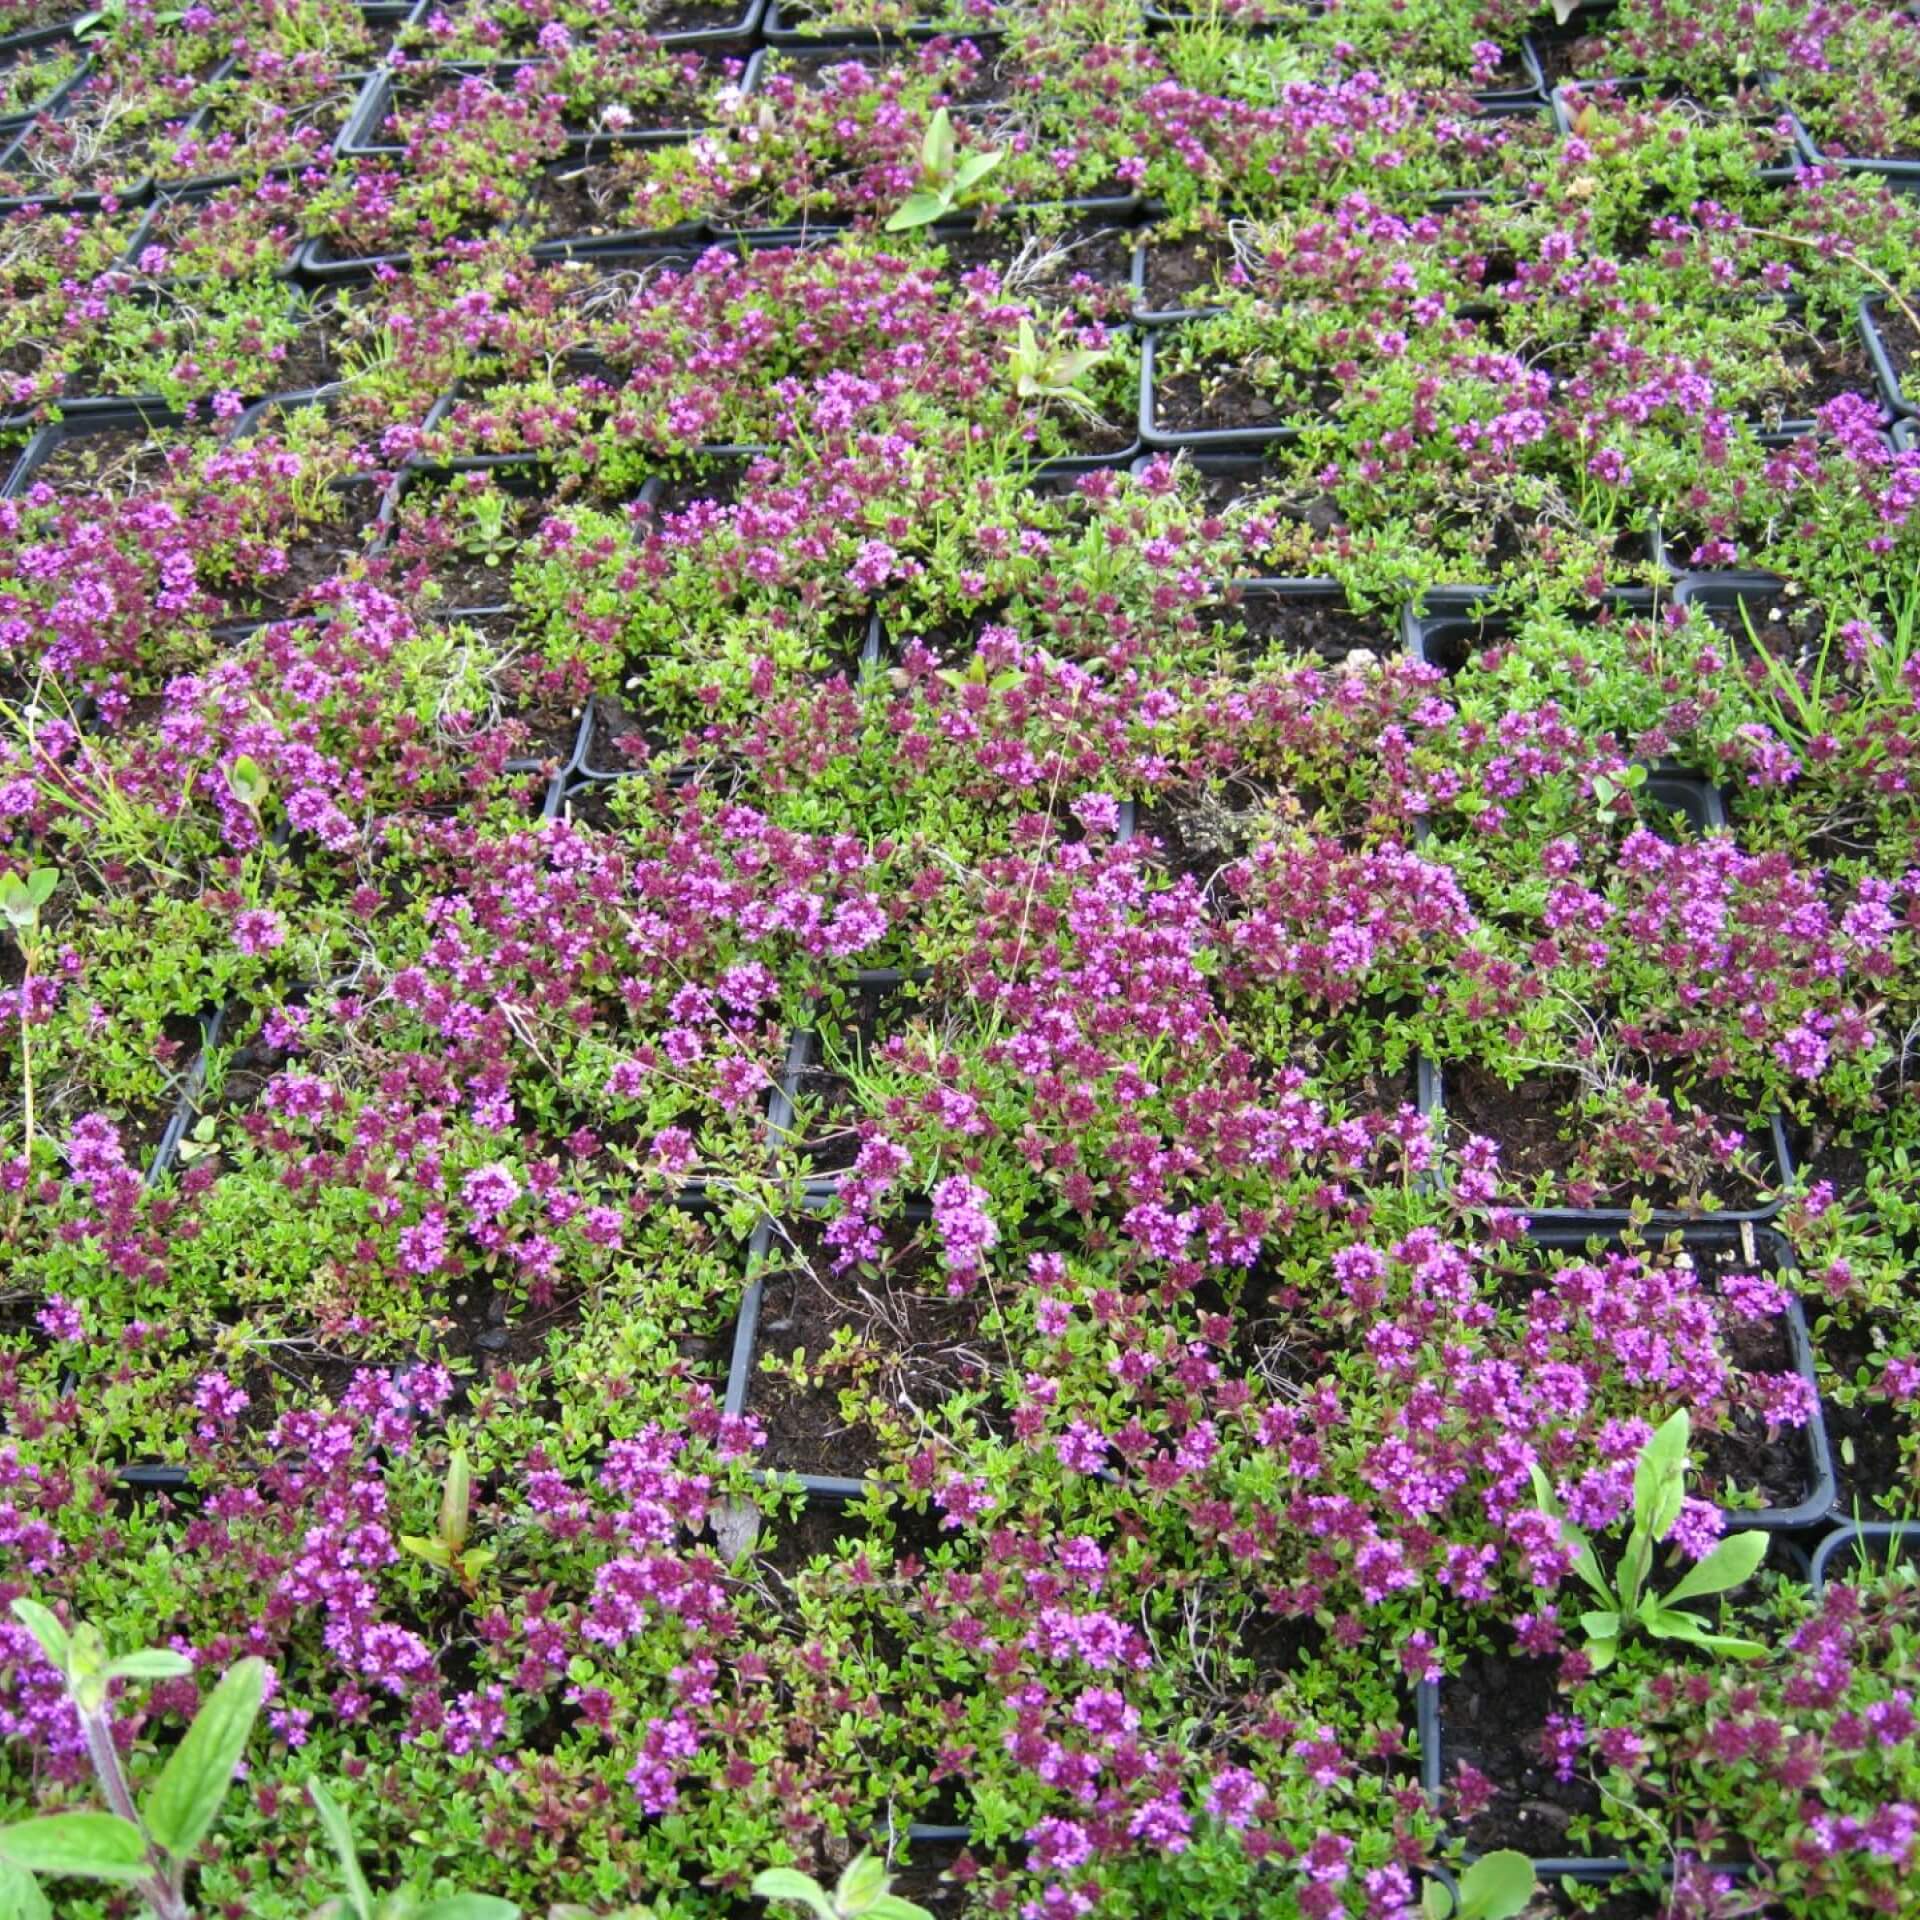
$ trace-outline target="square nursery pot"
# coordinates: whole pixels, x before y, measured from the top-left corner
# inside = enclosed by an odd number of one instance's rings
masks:
[[[1500,1741],[1509,1756],[1525,1741],[1536,1713],[1543,1719],[1555,1700],[1551,1660],[1476,1661],[1472,1677],[1418,1684],[1415,1706],[1422,1789],[1437,1808],[1444,1804],[1450,1746],[1466,1744],[1462,1729],[1471,1723],[1457,1711],[1462,1700],[1512,1706],[1521,1725],[1517,1732],[1510,1719],[1473,1748],[1476,1766],[1491,1756],[1487,1741]],[[1655,1874],[1670,1879],[1672,1868],[1657,1858],[1639,1861],[1620,1856],[1595,1856],[1532,1850],[1552,1831],[1551,1798],[1560,1797],[1566,1819],[1600,1808],[1597,1794],[1558,1794],[1545,1766],[1534,1764],[1531,1777],[1506,1783],[1508,1796],[1539,1831],[1493,1836],[1499,1843],[1527,1853],[1542,1885],[1566,1878],[1582,1884],[1599,1885]],[[1773,1541],[1766,1564],[1789,1578],[1804,1581],[1811,1577],[1807,1556],[1789,1541]],[[1710,1871],[1739,1876],[1751,1871],[1750,1862],[1707,1863]],[[1461,1854],[1468,1863],[1479,1857],[1479,1849],[1467,1844]],[[1572,1803],[1582,1798],[1592,1803],[1584,1808]],[[1450,1722],[1449,1700],[1457,1707]]]
[[[670,23],[652,36],[667,49],[693,51],[743,49],[753,44],[760,35],[769,0],[662,0],[656,15]],[[403,0],[398,9],[406,24],[423,26],[430,15],[437,12],[458,14],[465,0]],[[387,12],[385,6],[367,11]]]
[[[1164,327],[1145,332],[1142,359],[1138,432],[1141,443],[1149,449],[1198,452],[1247,451],[1294,443],[1299,437],[1299,426],[1273,419],[1225,427],[1179,429],[1168,424],[1162,416],[1167,396],[1167,380],[1162,364],[1173,331]]]
[[[1202,298],[1168,304],[1169,290],[1154,291],[1153,263],[1156,247],[1169,254],[1184,250],[1196,256],[1203,273],[1192,289],[1197,295],[1211,283],[1211,269],[1231,258],[1231,245],[1225,237],[1200,234],[1162,239],[1149,224],[1142,227],[1135,245],[1130,280],[1133,297],[1132,323],[1144,329],[1174,326],[1189,320],[1202,320],[1225,310],[1216,302]],[[1211,257],[1223,253],[1225,260]]]
[[[1836,168],[1848,173],[1877,177],[1899,191],[1920,191],[1920,155],[1892,157],[1859,156],[1826,151],[1795,110],[1789,113],[1798,146],[1805,163],[1812,167]]]
[[[949,8],[946,13],[908,19],[895,28],[862,27],[853,25],[817,24],[806,5],[770,0],[760,35],[766,46],[778,49],[821,47],[868,49],[947,36],[974,38],[998,34],[999,0],[976,0]]]
[[[157,194],[145,209],[120,263],[123,272],[138,275],[140,257],[154,243],[169,212],[205,204],[223,190],[216,185],[171,189]],[[274,277],[291,282],[297,272],[307,243],[296,237],[292,239]],[[146,284],[161,286],[176,294],[205,286],[208,275],[169,275]]]
[[[1818,1372],[1811,1336],[1798,1293],[1798,1270],[1794,1254],[1784,1237],[1771,1227],[1713,1225],[1688,1228],[1682,1237],[1685,1250],[1695,1257],[1725,1261],[1729,1266],[1758,1268],[1777,1281],[1789,1297],[1775,1334],[1782,1364],[1755,1370],[1793,1372],[1803,1379],[1816,1409],[1797,1441],[1783,1442],[1796,1457],[1791,1464],[1804,1491],[1800,1498],[1759,1508],[1729,1507],[1723,1509],[1731,1530],[1801,1537],[1827,1524],[1836,1485],[1830,1444],[1817,1394]],[[1544,1253],[1579,1254],[1597,1244],[1606,1252],[1621,1251],[1621,1238],[1602,1229],[1545,1226],[1531,1223],[1525,1244]],[[1715,1436],[1695,1436],[1695,1458],[1708,1451]]]
[[[1232,583],[1229,599],[1208,611],[1217,625],[1241,624],[1247,639],[1236,649],[1249,661],[1278,646],[1303,663],[1314,662],[1337,668],[1356,655],[1385,657],[1400,650],[1401,638],[1391,620],[1352,613],[1344,586],[1331,578],[1262,577]]]
[[[1767,1197],[1744,1206],[1696,1207],[1664,1205],[1652,1207],[1645,1218],[1651,1230],[1767,1224],[1779,1216],[1792,1180],[1793,1162],[1782,1117],[1776,1112],[1743,1127],[1752,1175]],[[1583,1231],[1619,1229],[1632,1219],[1631,1205],[1626,1201],[1588,1207],[1545,1205],[1523,1207],[1528,1219],[1541,1229],[1565,1227]],[[1652,774],[1642,792],[1655,803],[1696,821],[1718,811],[1718,794],[1704,783]],[[1445,1061],[1435,1063],[1428,1085],[1435,1105],[1424,1110],[1446,1121],[1461,1109],[1459,1098],[1449,1105],[1448,1072],[1464,1072]]]
[[[90,440],[104,447],[111,439],[144,437],[155,431],[185,426],[184,417],[156,401],[89,401],[62,404],[63,418],[37,429],[14,461],[0,494],[0,498],[20,498],[30,489],[41,469],[63,448],[84,446]]]
[[[1870,297],[1862,300],[1858,311],[1861,336],[1873,369],[1880,399],[1895,421],[1912,420],[1920,410],[1905,388],[1908,380],[1920,391],[1920,333],[1903,313],[1889,308],[1884,298]]]
[[[1409,604],[1403,611],[1401,633],[1406,652],[1451,677],[1467,667],[1481,647],[1506,640],[1519,622],[1516,614],[1497,605],[1491,590],[1478,587],[1449,587],[1430,590],[1420,602]],[[1647,617],[1656,610],[1653,594],[1638,590],[1615,590],[1607,594],[1599,606],[1614,618]]]
[[[770,1430],[763,1479],[798,1480],[810,1501],[845,1502],[861,1498],[869,1489],[860,1440],[833,1432],[838,1422],[833,1386],[808,1392],[804,1405],[775,1384],[771,1391],[759,1371],[759,1358],[777,1338],[793,1331],[810,1298],[797,1285],[787,1286],[787,1276],[809,1264],[782,1257],[778,1250],[784,1237],[771,1221],[763,1221],[749,1242],[747,1278],[733,1343],[724,1412],[762,1417]],[[898,1311],[917,1315],[914,1337],[915,1352],[927,1352],[941,1336],[941,1322],[952,1321],[951,1339],[962,1344],[968,1336],[963,1323],[992,1305],[984,1288],[957,1301],[915,1291],[892,1295]],[[794,1347],[814,1356],[824,1352],[834,1326],[847,1323],[829,1307],[799,1326]],[[826,1203],[810,1199],[791,1229],[803,1235],[824,1211]],[[901,1210],[902,1225],[913,1229],[932,1216],[925,1203],[911,1203]],[[946,1350],[949,1372],[968,1370],[956,1347]],[[873,1299],[869,1281],[857,1282],[865,1298]]]
[[[510,91],[513,76],[541,62],[536,55],[493,61],[466,61],[408,68],[403,74],[386,67],[369,74],[357,103],[337,136],[333,151],[342,159],[397,158],[405,151],[402,144],[387,138],[386,124],[402,86],[444,78],[478,76],[492,80],[501,91]],[[568,153],[577,156],[623,148],[680,145],[704,129],[696,124],[614,132],[566,131]],[[765,52],[756,50],[748,59],[740,85],[749,91],[755,82]]]
[[[1580,94],[1604,89],[1629,101],[1662,91],[1657,84],[1644,76],[1634,75],[1625,77],[1570,81],[1546,90],[1557,129],[1563,138],[1571,137],[1575,117],[1580,109]],[[1756,169],[1756,178],[1770,186],[1793,186],[1801,166],[1798,148],[1799,130],[1795,120],[1795,139],[1786,155],[1779,162]],[[1771,91],[1771,81],[1767,80],[1754,91]]]
[[[72,89],[89,76],[93,65],[91,55],[79,55],[67,30],[58,28],[0,39],[0,75],[10,75],[21,68],[34,66],[70,49],[76,53],[77,65],[64,78],[47,80],[38,95],[26,105],[0,115],[0,145],[17,134],[42,114],[56,113]]]
[[[1920,1565],[1920,1522],[1849,1522],[1828,1535],[1815,1549],[1811,1563],[1811,1582],[1816,1594],[1830,1581],[1841,1582],[1876,1573],[1898,1564]]]

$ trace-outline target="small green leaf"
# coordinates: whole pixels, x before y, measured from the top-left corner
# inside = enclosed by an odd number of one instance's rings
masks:
[[[145,1841],[138,1828],[116,1815],[96,1811],[49,1815],[0,1829],[0,1862],[38,1875],[65,1875],[128,1883],[144,1878],[151,1869]]]
[[[521,1910],[516,1904],[494,1896],[466,1893],[461,1893],[429,1901],[415,1909],[410,1920],[519,1920]]]
[[[1719,1542],[1713,1550],[1691,1568],[1662,1598],[1662,1606],[1669,1607],[1685,1599],[1723,1592],[1736,1588],[1751,1578],[1768,1553],[1769,1542],[1767,1534],[1754,1530],[1731,1534]]]
[[[189,1858],[213,1823],[233,1781],[264,1699],[266,1662],[256,1657],[244,1659],[227,1672],[204,1701],[152,1790],[144,1812],[148,1828],[159,1845],[177,1861]]]
[[[60,872],[55,868],[40,868],[30,873],[26,881],[27,896],[36,910],[45,906],[52,897],[59,884]]]

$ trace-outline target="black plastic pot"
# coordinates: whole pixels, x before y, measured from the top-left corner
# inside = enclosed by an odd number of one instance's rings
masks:
[[[122,268],[129,273],[138,275],[140,255],[154,242],[154,235],[164,215],[174,207],[204,202],[221,190],[218,186],[197,186],[158,193],[148,205],[121,260]],[[306,243],[296,239],[290,246],[276,273],[277,278],[290,281],[297,272]],[[175,294],[206,284],[206,276],[169,276],[145,284],[162,286]]]
[[[1901,1561],[1920,1562],[1920,1522],[1849,1522],[1828,1535],[1814,1551],[1811,1564],[1811,1581],[1816,1594],[1830,1581],[1845,1581],[1862,1572],[1871,1573]]]
[[[543,63],[536,57],[488,62],[461,62],[408,68],[403,74],[386,67],[369,74],[356,105],[336,139],[333,152],[342,159],[397,158],[405,151],[402,145],[385,138],[385,124],[393,110],[397,87],[441,76],[480,76],[494,80],[503,92],[510,89],[510,76]],[[576,156],[613,151],[624,147],[678,146],[706,129],[699,125],[623,132],[567,132],[567,152]],[[758,50],[749,57],[741,85],[751,88],[765,54]]]
[[[1656,1874],[1671,1879],[1672,1865],[1657,1858],[1639,1862],[1620,1856],[1565,1856],[1533,1856],[1532,1863],[1537,1878],[1543,1883],[1567,1879],[1581,1885],[1605,1885],[1619,1880]],[[1416,1723],[1422,1789],[1436,1807],[1442,1803],[1445,1787],[1445,1744],[1444,1683],[1420,1681],[1415,1693]],[[1790,1541],[1776,1541],[1770,1553],[1788,1562],[1792,1576],[1812,1581],[1814,1572],[1804,1552]],[[1712,1873],[1741,1876],[1752,1871],[1750,1862],[1710,1863]],[[1469,1847],[1460,1856],[1469,1863],[1479,1856]]]
[[[1451,676],[1462,669],[1482,642],[1503,639],[1515,625],[1518,616],[1496,604],[1492,589],[1463,586],[1430,590],[1422,601],[1406,606],[1401,619],[1405,650],[1416,659]],[[1643,590],[1619,590],[1608,594],[1604,606],[1620,617],[1642,617],[1654,611],[1654,595]]]
[[[1800,151],[1808,166],[1839,169],[1847,173],[1878,177],[1897,189],[1905,191],[1920,190],[1920,158],[1882,158],[1833,153],[1824,150],[1796,111],[1789,111]]]
[[[999,33],[990,16],[985,23],[951,25],[934,18],[912,19],[896,29],[809,25],[805,8],[790,8],[773,0],[766,13],[761,38],[768,47],[779,49],[842,48],[853,50],[871,49],[944,37],[977,39]]]
[[[733,19],[714,27],[670,30],[653,36],[663,47],[674,50],[697,51],[722,51],[749,46],[758,38],[767,6],[767,0],[743,0],[740,10]],[[463,0],[411,0],[400,9],[408,25],[422,25],[433,12],[459,13]]]
[[[41,115],[56,114],[70,91],[88,77],[92,70],[92,60],[88,55],[64,81],[51,86],[31,105],[0,116],[0,144],[17,135]],[[70,36],[65,29],[58,28],[10,38],[20,43],[14,59],[6,59],[10,42],[0,40],[0,59],[5,59],[8,72],[19,59],[32,59],[69,43]]]
[[[1156,388],[1157,362],[1162,344],[1173,336],[1165,328],[1145,333],[1142,359],[1138,429],[1140,442],[1147,448],[1170,451],[1214,452],[1255,450],[1294,443],[1299,439],[1299,428],[1275,421],[1229,428],[1177,430],[1163,426],[1159,421]]]
[[[1904,390],[1902,378],[1880,324],[1885,304],[1878,296],[1862,299],[1859,308],[1859,324],[1862,341],[1874,370],[1876,386],[1883,404],[1896,420],[1909,420],[1920,414],[1920,409]],[[1908,369],[1920,379],[1920,365]]]
[[[1777,1230],[1765,1225],[1740,1225],[1723,1214],[1709,1220],[1688,1222],[1681,1230],[1685,1248],[1700,1253],[1732,1253],[1745,1261],[1748,1248],[1790,1295],[1783,1318],[1794,1371],[1815,1397],[1815,1412],[1802,1434],[1809,1491],[1794,1504],[1757,1509],[1724,1508],[1729,1527],[1785,1535],[1805,1535],[1827,1523],[1836,1489],[1831,1448],[1817,1397],[1817,1367],[1808,1325],[1797,1294],[1798,1269],[1791,1247]],[[1547,1223],[1534,1217],[1527,1236],[1529,1243],[1553,1251],[1580,1252],[1598,1238],[1618,1249],[1620,1236],[1601,1222],[1579,1224]]]
[[[1548,97],[1557,127],[1563,138],[1571,136],[1581,94],[1605,90],[1626,99],[1633,99],[1650,92],[1658,94],[1659,87],[1642,75],[1570,82],[1550,89]],[[1791,186],[1800,170],[1799,161],[1791,155],[1777,164],[1756,169],[1756,177],[1766,185]]]
[[[144,1183],[150,1187],[157,1185],[172,1170],[181,1144],[198,1120],[200,1097],[205,1088],[207,1052],[219,1043],[230,1011],[223,1006],[202,1022],[202,1040],[184,1074],[181,1091],[173,1112],[144,1172]]]
[[[758,1336],[765,1295],[765,1272],[774,1262],[774,1230],[771,1222],[763,1220],[750,1238],[748,1250],[748,1276],[735,1329],[723,1411],[734,1416],[747,1412],[757,1371]],[[863,1497],[870,1489],[865,1478],[768,1468],[760,1477],[785,1482],[798,1480],[809,1502],[840,1506]],[[931,1209],[923,1203],[910,1203],[901,1210],[900,1219],[917,1224],[931,1218]],[[802,1204],[808,1213],[824,1212],[831,1204],[831,1194],[807,1194]],[[932,1829],[930,1833],[955,1834],[959,1829]],[[778,1116],[778,1101],[771,1112]]]
[[[93,434],[133,429],[152,430],[184,426],[184,418],[157,400],[111,401],[62,402],[63,418],[40,428],[21,450],[0,490],[0,498],[20,498],[32,484],[34,475],[60,446]]]

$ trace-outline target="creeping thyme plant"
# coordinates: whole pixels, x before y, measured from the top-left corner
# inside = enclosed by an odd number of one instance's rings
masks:
[[[1896,5],[1416,0],[779,0],[204,0],[0,1],[0,1887],[0,1916],[351,1919],[1513,1920],[1904,1915],[1919,1875],[1920,1479],[1920,28]]]

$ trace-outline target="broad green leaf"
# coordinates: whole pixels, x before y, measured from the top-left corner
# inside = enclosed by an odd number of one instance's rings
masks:
[[[849,1862],[840,1875],[834,1894],[834,1903],[841,1916],[863,1916],[876,1899],[887,1890],[888,1877],[883,1860],[870,1853],[863,1853]]]
[[[1612,1665],[1617,1653],[1617,1641],[1610,1639],[1596,1639],[1588,1643],[1584,1650],[1595,1673],[1604,1671]]]
[[[957,196],[964,193],[996,168],[1004,156],[1003,148],[969,155],[960,161],[955,171],[952,186],[953,195]]]
[[[203,1702],[180,1745],[175,1750],[148,1798],[144,1816],[155,1841],[176,1860],[189,1858],[215,1820],[248,1743],[264,1697],[266,1666],[258,1657],[243,1660],[227,1672]]]
[[[1729,1535],[1693,1567],[1662,1598],[1662,1606],[1670,1607],[1685,1599],[1732,1590],[1750,1579],[1766,1556],[1769,1545],[1768,1535],[1754,1529]]]
[[[823,1891],[812,1878],[794,1869],[777,1867],[763,1870],[756,1875],[751,1887],[752,1894],[764,1900],[789,1900],[801,1902],[822,1920],[837,1920]]]
[[[28,1871],[0,1862],[0,1920],[52,1920],[52,1910],[37,1883]]]
[[[1640,1597],[1652,1562],[1653,1548],[1649,1536],[1636,1526],[1632,1531],[1617,1574],[1618,1597],[1622,1611],[1631,1613]]]
[[[1655,1541],[1663,1539],[1679,1515],[1684,1495],[1685,1472],[1691,1425],[1686,1409],[1681,1407],[1659,1427],[1643,1449],[1635,1469],[1634,1520]]]
[[[879,1895],[865,1910],[864,1920],[934,1920],[934,1916],[925,1907],[890,1892]]]
[[[1467,1868],[1460,1879],[1460,1912],[1463,1920],[1512,1920],[1529,1904],[1536,1890],[1536,1875],[1530,1858],[1511,1849],[1487,1853]]]
[[[446,1570],[451,1568],[453,1556],[445,1544],[438,1540],[420,1536],[404,1535],[399,1538],[398,1543],[402,1551]]]
[[[28,897],[36,909],[44,907],[58,887],[60,876],[59,870],[54,868],[41,868],[33,871],[27,878],[26,889]]]
[[[885,230],[891,232],[905,231],[929,225],[948,211],[949,203],[945,195],[925,189],[920,189],[913,192],[887,220]]]
[[[944,107],[937,109],[930,120],[923,139],[922,158],[923,175],[932,183],[945,184],[952,175],[955,140],[949,110]]]
[[[108,1663],[104,1671],[105,1677],[154,1681],[185,1677],[195,1672],[192,1662],[179,1654],[163,1649],[147,1649],[119,1657]]]
[[[102,1812],[78,1812],[45,1816],[0,1829],[0,1861],[33,1874],[66,1875],[126,1883],[142,1880],[151,1870],[146,1844],[138,1828],[118,1816]]]
[[[12,1613],[30,1631],[51,1663],[65,1672],[70,1662],[71,1642],[69,1634],[52,1612],[42,1604],[22,1596],[12,1602]]]
[[[464,1447],[455,1447],[451,1454],[443,1492],[439,1521],[439,1538],[447,1546],[456,1551],[464,1545],[469,1530],[471,1507],[471,1470]]]
[[[1620,1627],[1620,1615],[1613,1611],[1592,1611],[1581,1614],[1580,1619],[1583,1630],[1591,1639],[1618,1639]]]
[[[461,1893],[429,1901],[415,1910],[413,1920],[519,1920],[521,1910],[516,1904],[494,1896],[466,1893]]]
[[[345,1813],[320,1781],[315,1779],[308,1781],[308,1793],[340,1868],[347,1899],[356,1920],[372,1920],[373,1908],[371,1893],[359,1864],[349,1821]]]
[[[1450,1920],[1455,1911],[1453,1896],[1445,1884],[1437,1879],[1429,1878],[1426,1882],[1422,1894],[1421,1909],[1425,1920]]]

